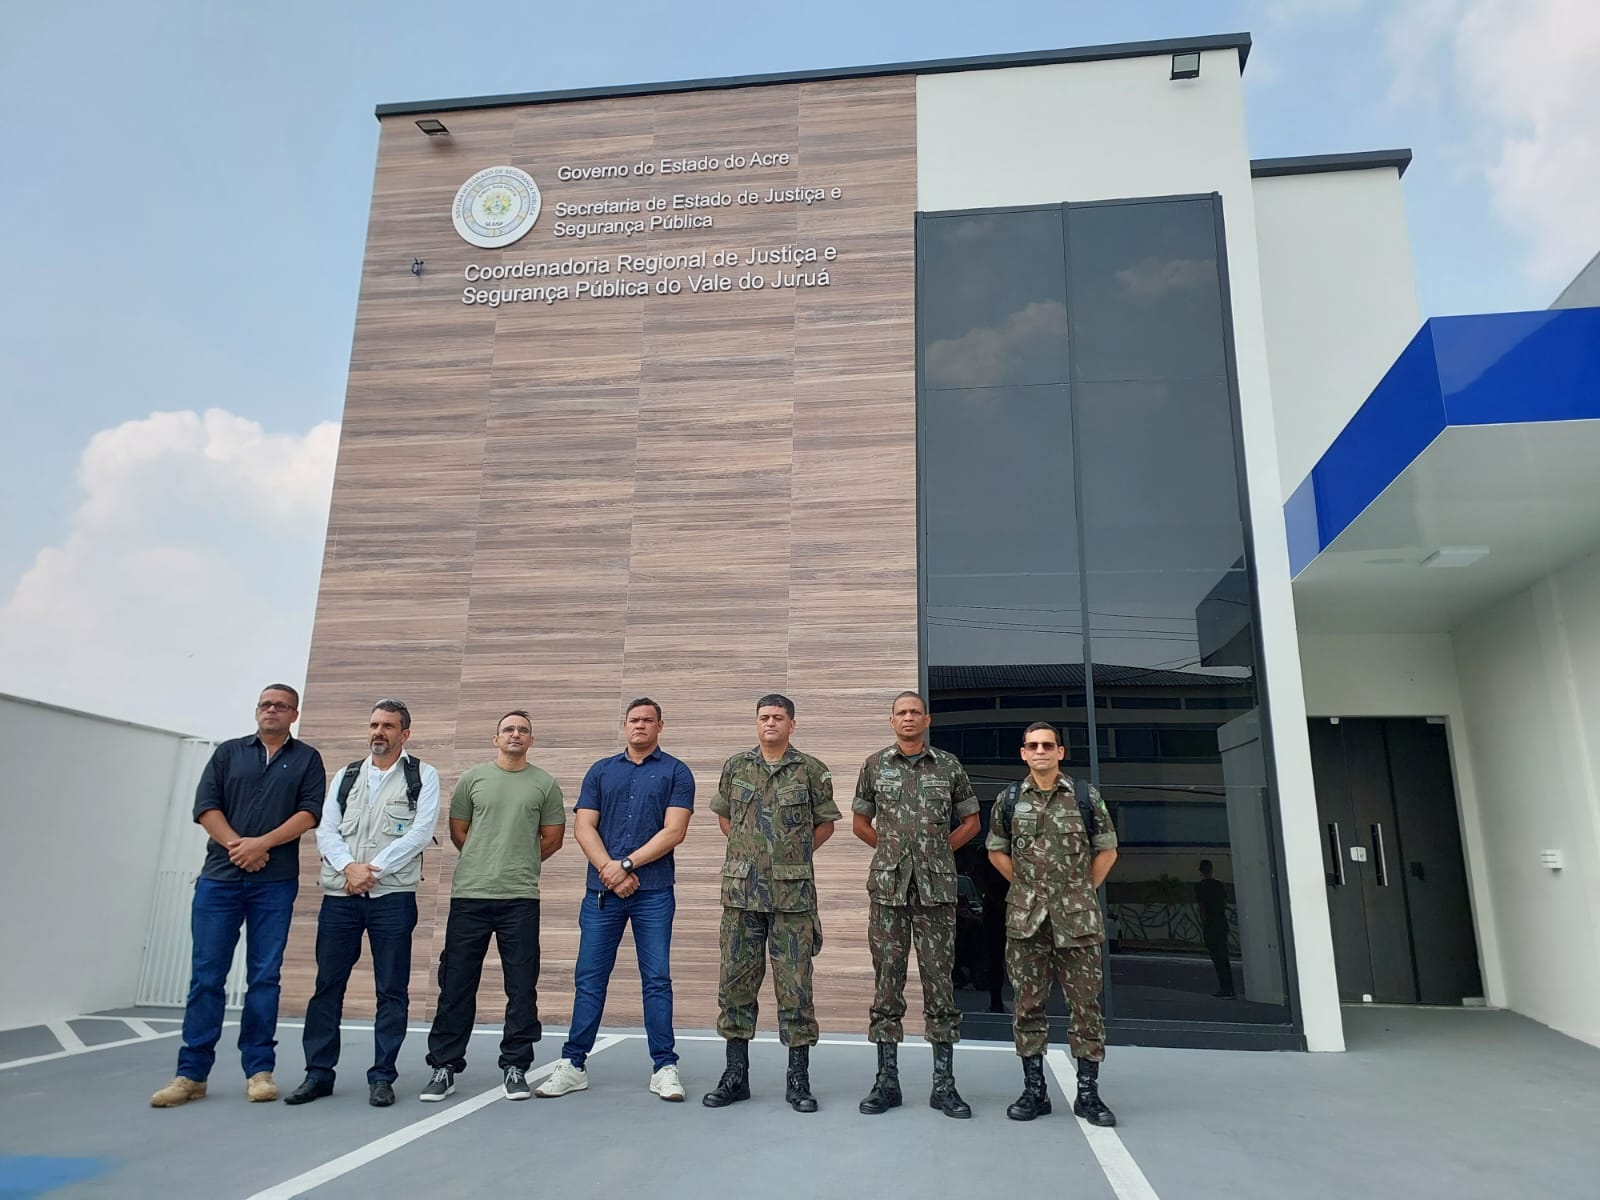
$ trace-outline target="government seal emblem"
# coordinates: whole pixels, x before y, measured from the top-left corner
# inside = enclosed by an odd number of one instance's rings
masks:
[[[503,165],[485,168],[468,179],[457,192],[453,207],[453,219],[456,230],[464,240],[475,246],[492,249],[510,245],[522,237],[535,224],[541,209],[541,192],[532,177],[518,168]]]

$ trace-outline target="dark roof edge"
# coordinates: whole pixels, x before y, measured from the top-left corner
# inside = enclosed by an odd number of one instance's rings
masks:
[[[726,89],[774,84],[868,78],[906,74],[929,74],[1124,59],[1184,51],[1237,50],[1242,73],[1252,44],[1249,33],[1237,33],[1110,44],[1085,47],[875,65],[666,82],[385,104],[376,106],[376,117],[418,115],[509,106]]]
[[[1402,177],[1413,156],[1409,148],[1393,149],[1334,154],[1258,159],[1250,161],[1252,178],[1268,178],[1286,176],[1386,168],[1393,167]]]

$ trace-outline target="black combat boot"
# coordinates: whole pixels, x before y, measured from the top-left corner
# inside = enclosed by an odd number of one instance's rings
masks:
[[[1021,1097],[1007,1108],[1006,1115],[1012,1120],[1027,1121],[1052,1112],[1052,1104],[1046,1088],[1041,1055],[1036,1054],[1022,1057],[1022,1062],[1025,1084]]]
[[[805,1113],[817,1112],[818,1104],[811,1092],[809,1080],[809,1046],[790,1046],[789,1052],[785,1099],[795,1111]]]
[[[736,1102],[750,1099],[748,1048],[748,1041],[741,1039],[729,1039],[726,1044],[726,1068],[716,1088],[704,1095],[702,1102],[705,1107],[720,1108]]]
[[[902,1104],[903,1100],[897,1069],[897,1044],[891,1042],[877,1043],[878,1068],[874,1086],[858,1106],[861,1113],[871,1115],[881,1114]]]
[[[1099,1062],[1086,1059],[1077,1059],[1077,1093],[1073,1108],[1074,1114],[1097,1126],[1110,1127],[1118,1124],[1115,1115],[1101,1100],[1098,1091]]]
[[[971,1108],[960,1095],[956,1087],[953,1070],[953,1045],[949,1043],[933,1043],[934,1063],[929,1107],[942,1111],[946,1116],[959,1119],[966,1119],[972,1116]]]

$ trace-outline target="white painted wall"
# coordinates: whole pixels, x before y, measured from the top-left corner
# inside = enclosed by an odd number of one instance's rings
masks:
[[[1503,1007],[1507,1003],[1491,875],[1485,843],[1479,790],[1456,665],[1455,647],[1451,634],[1416,634],[1329,635],[1301,633],[1300,642],[1307,714],[1312,717],[1444,717],[1459,811],[1475,931],[1487,1002]]]
[[[1298,487],[1422,325],[1398,172],[1392,168],[1255,179],[1254,184],[1267,340],[1279,454],[1281,495],[1286,499]]]
[[[925,211],[1160,195],[1220,193],[1224,209],[1244,448],[1261,600],[1261,621],[1285,846],[1284,869],[1307,1043],[1314,1051],[1343,1048],[1310,761],[1286,543],[1257,246],[1256,220],[1237,54],[1227,50],[1203,53],[1199,80],[1170,81],[1170,56],[922,76],[917,85],[918,207]]]
[[[1503,956],[1505,1005],[1565,1033],[1600,1046],[1600,796],[1596,784],[1596,764],[1600,759],[1600,554],[1593,554],[1467,620],[1454,633],[1456,660],[1479,795],[1482,846]],[[1539,865],[1543,849],[1561,850],[1566,867],[1555,873]]]
[[[195,753],[196,742],[180,735],[0,695],[0,823],[8,849],[6,869],[0,875],[0,955],[5,981],[0,990],[0,1028],[15,1027],[134,1003],[174,787],[193,791],[205,755]],[[186,779],[174,778],[181,767],[189,773]]]
[[[918,207],[924,211],[1195,193],[1250,191],[1238,55],[1231,49],[1204,53],[1198,80],[1170,81],[1170,55],[921,76],[917,80]]]

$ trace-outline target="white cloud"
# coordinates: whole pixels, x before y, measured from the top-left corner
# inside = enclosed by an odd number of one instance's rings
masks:
[[[1217,268],[1214,259],[1172,259],[1151,255],[1134,265],[1116,273],[1117,282],[1130,295],[1142,298],[1154,298],[1175,290],[1188,290],[1215,281]]]
[[[1594,84],[1595,63],[1600,63],[1600,7],[1591,0],[1407,0],[1395,9],[1387,27],[1388,48],[1396,69],[1396,99],[1437,99],[1449,93],[1471,120],[1469,159],[1488,187],[1497,213],[1529,247],[1526,269],[1530,278],[1544,284],[1564,284],[1600,247],[1600,221],[1595,220],[1596,196],[1600,194],[1600,91]]]
[[[1025,363],[1038,355],[1052,355],[1066,337],[1068,328],[1066,307],[1058,301],[1035,301],[1011,313],[1000,327],[977,327],[958,338],[933,341],[925,353],[928,376],[942,387],[962,387],[992,385],[1012,381]]]
[[[77,474],[83,497],[64,541],[41,551],[0,611],[0,691],[208,736],[233,735],[248,729],[251,703],[260,684],[277,679],[298,684],[305,669],[339,429],[328,421],[303,434],[268,433],[257,423],[215,408],[206,412],[163,412],[96,433],[82,453]]]

